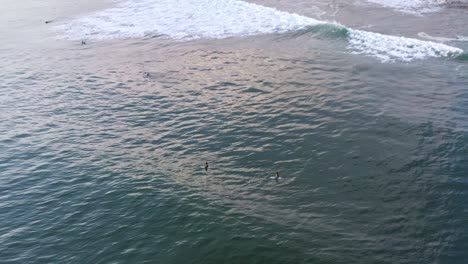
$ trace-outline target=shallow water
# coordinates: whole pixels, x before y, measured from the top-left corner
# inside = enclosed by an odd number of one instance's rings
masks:
[[[24,24],[36,33],[31,41],[23,42],[12,39],[3,45],[0,103],[0,262],[5,263],[146,263],[465,263],[468,258],[467,202],[468,84],[466,60],[447,57],[385,62],[374,56],[354,54],[347,41],[308,30],[214,39],[178,40],[150,35],[142,38],[113,38],[102,41],[90,39],[82,46],[78,40],[65,40],[48,24],[33,25],[23,19],[22,25],[13,23],[10,34],[23,38]],[[301,6],[314,9],[297,0],[282,10],[286,2],[272,1],[269,5],[289,13]],[[69,6],[57,13],[74,13],[79,16],[88,11]],[[355,3],[354,8],[368,13],[376,7]],[[278,170],[284,179],[277,182],[269,178]],[[466,42],[451,42],[451,46],[466,50]],[[402,34],[409,37],[421,29],[415,26]],[[430,19],[402,14],[408,21]],[[207,160],[211,166],[207,173],[202,166]],[[353,23],[342,23],[355,29]]]

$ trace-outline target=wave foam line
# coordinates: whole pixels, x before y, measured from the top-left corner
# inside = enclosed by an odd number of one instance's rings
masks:
[[[452,38],[446,37],[440,37],[432,36],[424,32],[419,32],[418,35],[419,37],[435,41],[440,42],[456,42],[454,41],[461,42],[466,42],[468,41],[468,37],[464,36],[457,36]]]
[[[283,32],[301,29],[307,26],[326,23],[308,17],[297,15],[258,5],[236,0],[154,0],[136,1],[132,0],[119,4],[115,7],[97,13],[93,15],[78,19],[59,27],[64,31],[69,39],[102,39],[121,38],[144,37],[154,35],[163,35],[175,39],[222,38],[237,36],[253,35],[277,32]]]
[[[222,38],[262,34],[279,33],[298,30],[308,27],[338,28],[346,31],[350,50],[355,53],[375,57],[383,61],[392,61],[397,60],[408,61],[430,57],[450,56],[463,53],[460,49],[443,44],[401,37],[390,36],[358,30],[351,29],[335,24],[254,4],[237,0],[143,0],[139,1],[132,0],[120,3],[115,7],[65,23],[55,28],[64,32],[67,39],[76,40],[87,39],[100,40],[118,38],[136,38],[156,36],[162,36],[178,40],[187,40],[203,38]]]
[[[446,3],[446,0],[367,0],[367,1],[384,7],[389,8],[405,13],[417,15],[421,15],[425,13],[437,12],[437,11],[441,10],[441,5]]]
[[[362,54],[375,57],[383,61],[393,61],[397,60],[406,61],[410,61],[416,59],[423,59],[429,57],[454,57],[464,53],[461,49],[444,44],[403,37],[391,36],[358,30],[349,29],[349,36],[350,48],[357,54]]]

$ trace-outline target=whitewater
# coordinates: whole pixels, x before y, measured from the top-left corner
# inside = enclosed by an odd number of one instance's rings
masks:
[[[328,22],[252,3],[235,0],[151,0],[137,1],[131,0],[117,3],[115,7],[66,21],[54,27],[56,31],[63,32],[63,37],[70,40],[91,40],[96,41],[114,39],[163,37],[181,41],[200,39],[214,39],[249,36],[263,34],[276,34],[316,27],[332,25],[332,30],[345,30],[348,42],[348,48],[352,53],[375,57],[382,62],[401,61],[409,61],[433,57],[454,57],[464,53],[462,49],[445,44],[398,36],[394,36],[349,28],[336,22]]]

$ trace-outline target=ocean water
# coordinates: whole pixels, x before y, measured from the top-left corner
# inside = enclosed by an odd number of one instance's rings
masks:
[[[468,10],[461,4],[451,5],[437,1],[342,1],[264,0],[248,1],[218,0],[150,0],[65,2],[56,0],[16,2],[5,0],[0,11],[0,60],[0,263],[375,263],[412,263],[463,264],[468,262],[468,46]],[[282,180],[270,179],[279,170]],[[203,168],[205,161],[210,164],[208,171]]]

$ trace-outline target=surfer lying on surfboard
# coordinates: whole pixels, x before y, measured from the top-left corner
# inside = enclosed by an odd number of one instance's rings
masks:
[[[279,172],[278,171],[274,174],[276,175],[268,178],[273,179],[277,181],[280,180],[284,179],[281,177],[280,176]]]

